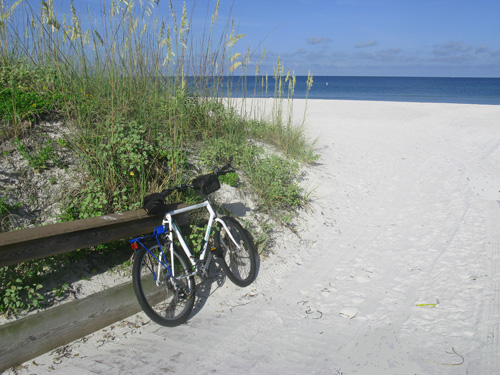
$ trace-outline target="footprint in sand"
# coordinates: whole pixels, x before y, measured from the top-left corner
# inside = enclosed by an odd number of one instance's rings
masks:
[[[355,276],[357,277],[353,277],[354,281],[360,284],[366,283],[370,282],[370,278],[367,276]]]
[[[392,375],[412,375],[422,373],[419,368],[408,356],[402,346],[395,332],[390,329],[379,329],[354,340],[349,347],[341,367],[342,373],[356,374],[361,375],[383,374]]]
[[[494,177],[474,176],[470,176],[468,179],[472,190],[478,197],[483,199],[500,201],[500,179]]]

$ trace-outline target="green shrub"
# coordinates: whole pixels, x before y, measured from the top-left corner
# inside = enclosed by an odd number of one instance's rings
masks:
[[[10,315],[17,315],[22,311],[35,309],[40,307],[40,304],[44,301],[44,297],[38,292],[42,288],[40,275],[43,273],[43,261],[41,262],[29,262],[16,266],[0,267],[0,293],[1,297],[0,304],[0,313],[4,313]]]
[[[20,202],[10,203],[9,204],[6,196],[0,196],[0,232],[7,231],[11,229],[12,224],[9,219],[9,215],[14,214],[17,210],[23,206]],[[0,192],[4,191],[1,188]]]
[[[0,69],[0,88],[0,120],[8,121],[15,125],[16,124],[24,121],[35,122],[41,119],[46,119],[55,116],[59,103],[62,99],[62,95],[54,92],[55,77],[55,73],[52,69],[43,67],[33,67],[21,62],[3,65]]]
[[[3,215],[9,214],[17,210],[17,209],[21,207],[21,203],[19,202],[12,204],[7,203],[7,198],[5,197],[0,197],[0,217]]]
[[[202,247],[204,243],[204,236],[206,232],[207,228],[206,224],[205,226],[190,225],[190,232],[188,236],[187,235],[188,245],[192,251],[196,254],[200,253],[202,249]]]
[[[260,196],[271,211],[278,209],[287,209],[301,206],[304,202],[304,197],[301,189],[295,181],[299,170],[299,163],[275,155],[271,155],[263,158],[258,158],[254,160],[253,167],[247,169],[252,186]]]
[[[223,183],[224,183],[232,187],[236,187],[240,184],[240,180],[239,176],[235,173],[229,173],[225,175],[219,177],[220,182]]]
[[[50,139],[46,139],[44,144],[37,145],[31,150],[17,138],[16,140],[17,149],[19,152],[28,163],[30,167],[37,171],[49,168],[51,166],[59,166],[61,165],[58,154],[55,148],[54,142]]]

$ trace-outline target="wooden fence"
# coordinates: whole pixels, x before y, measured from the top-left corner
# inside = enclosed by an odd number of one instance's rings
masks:
[[[130,282],[81,299],[76,300],[0,326],[0,372],[96,331],[140,311]],[[19,230],[0,234],[0,266],[6,266],[59,254],[131,237],[150,232],[155,227],[161,224],[161,217],[149,216],[142,210],[132,211],[81,220]],[[184,204],[174,203],[169,208],[181,208]],[[178,221],[186,223],[186,215]]]

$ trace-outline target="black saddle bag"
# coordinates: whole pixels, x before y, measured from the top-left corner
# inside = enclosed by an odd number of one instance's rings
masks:
[[[143,207],[145,211],[146,211],[148,215],[157,215],[162,214],[165,212],[166,208],[165,199],[163,195],[159,193],[154,193],[145,197]]]
[[[220,183],[218,177],[218,175],[214,174],[205,174],[207,175],[202,175],[196,178],[191,182],[196,192],[201,195],[206,196],[220,189]]]

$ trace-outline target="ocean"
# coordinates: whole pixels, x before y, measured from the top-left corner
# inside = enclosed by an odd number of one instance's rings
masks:
[[[385,77],[333,76],[318,76],[313,78],[313,85],[308,95],[308,99],[326,99],[351,100],[412,102],[451,103],[500,105],[500,78],[444,78],[422,77]],[[274,97],[274,77],[269,77],[266,90],[265,78],[248,76],[246,77],[232,77],[232,86],[230,95],[234,97]],[[294,92],[294,98],[300,99],[306,97],[307,76],[297,76]],[[288,84],[285,84],[284,97],[289,97]],[[231,78],[226,78],[225,84],[229,83]],[[246,82],[243,86],[241,82]]]

